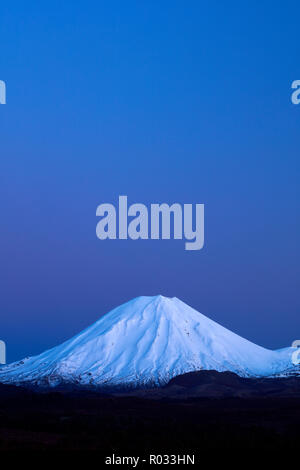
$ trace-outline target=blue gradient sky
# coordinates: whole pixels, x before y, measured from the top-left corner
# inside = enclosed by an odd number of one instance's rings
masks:
[[[8,361],[37,353],[73,335],[113,307],[138,295],[161,294],[178,297],[225,326],[262,345],[275,348],[287,345],[300,336],[299,295],[300,266],[299,185],[300,106],[291,105],[291,82],[300,78],[299,1],[232,2],[162,1],[54,2],[3,2],[0,18],[0,78],[7,82],[7,106],[0,106],[0,215],[1,219],[0,248],[0,337],[8,343]],[[97,205],[104,202],[116,203],[119,193],[128,195],[129,203],[204,203],[206,207],[206,240],[204,249],[198,252],[186,252],[182,241],[99,241],[95,234]]]

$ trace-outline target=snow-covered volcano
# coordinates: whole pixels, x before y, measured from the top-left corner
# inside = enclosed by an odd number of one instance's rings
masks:
[[[232,371],[242,376],[258,377],[278,374],[291,367],[291,355],[294,349],[288,348],[277,351],[268,350],[254,344],[230,331],[206,317],[178,299],[157,296],[153,297],[138,297],[116,308],[102,317],[95,323],[73,338],[58,346],[39,355],[0,368],[0,382],[19,384],[25,383],[46,386],[56,386],[60,384],[74,384],[104,386],[129,385],[133,387],[162,385],[177,375],[200,370]]]

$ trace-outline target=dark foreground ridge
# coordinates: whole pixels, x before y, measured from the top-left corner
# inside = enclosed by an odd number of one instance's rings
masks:
[[[300,435],[300,382],[298,378],[259,380],[243,379],[231,373],[221,373],[204,371],[176,377],[163,389],[116,393],[109,395],[91,391],[56,391],[40,393],[12,386],[0,385],[0,450],[68,451],[79,450],[97,451],[103,456],[118,452],[124,455],[134,455],[145,451],[166,452],[189,452],[220,448],[234,449],[243,448],[292,449],[298,447]]]
[[[218,398],[227,397],[269,397],[273,396],[282,397],[293,397],[298,396],[300,399],[300,380],[299,376],[283,378],[265,378],[257,379],[241,377],[231,372],[202,371],[200,372],[193,372],[176,377],[170,381],[166,388],[171,396],[179,395],[189,397],[214,397]]]

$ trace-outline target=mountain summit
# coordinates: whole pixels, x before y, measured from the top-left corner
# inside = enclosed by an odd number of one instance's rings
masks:
[[[206,317],[176,298],[167,298],[159,295],[152,297],[138,297],[116,308],[102,317],[95,323],[76,336],[60,345],[41,354],[0,368],[0,382],[14,384],[28,384],[44,386],[57,386],[63,384],[73,384],[89,386],[158,386],[166,383],[175,376],[189,372],[203,370],[230,371],[244,377],[259,377],[276,375],[291,367],[291,355],[294,349],[288,348],[277,351],[268,350],[246,340]]]

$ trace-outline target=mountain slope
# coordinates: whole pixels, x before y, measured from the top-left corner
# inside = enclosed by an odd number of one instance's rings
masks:
[[[68,341],[39,355],[0,368],[0,382],[16,384],[29,383],[44,386],[56,386],[62,383],[103,386],[127,385],[132,386],[152,386],[164,384],[177,375],[199,370],[232,371],[243,377],[259,376],[271,376],[291,367],[291,355],[294,349],[288,348],[278,351],[271,351],[258,346],[235,334],[201,314],[178,299],[156,296],[154,297],[138,297],[118,307],[102,317],[94,324]]]

